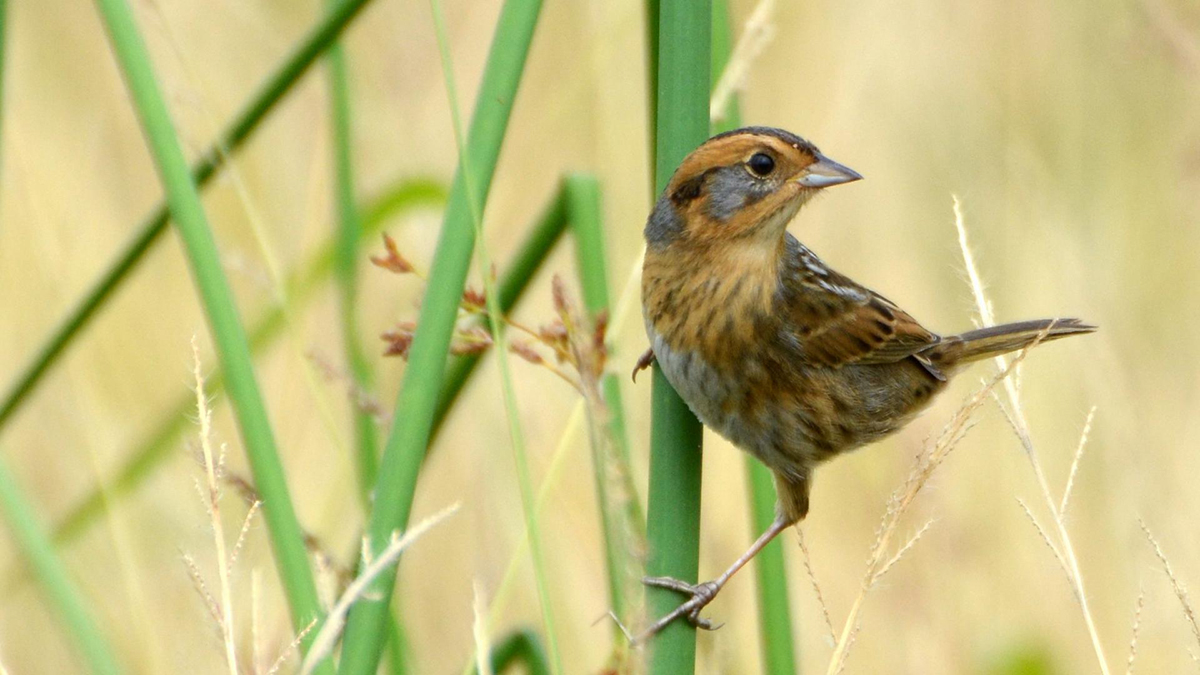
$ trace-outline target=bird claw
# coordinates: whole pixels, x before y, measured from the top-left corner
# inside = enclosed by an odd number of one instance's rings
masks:
[[[655,360],[655,355],[652,348],[649,348],[641,355],[635,365],[631,375],[632,380],[636,383],[636,376],[640,371],[650,367],[650,366]]]
[[[709,581],[697,584],[693,584],[669,577],[644,577],[643,584],[650,586],[670,590],[692,596],[688,600],[656,622],[634,641],[639,643],[659,632],[681,615],[693,626],[699,629],[711,631],[721,628],[724,624],[713,624],[711,620],[700,616],[700,611],[715,598],[721,587],[716,581]]]

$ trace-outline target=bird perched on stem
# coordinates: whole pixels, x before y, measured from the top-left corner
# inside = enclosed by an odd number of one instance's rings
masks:
[[[651,348],[639,361],[637,370],[657,361],[667,379],[701,421],[773,470],[778,499],[776,521],[725,572],[710,582],[692,584],[669,578],[647,578],[645,583],[686,593],[692,598],[648,628],[642,637],[653,635],[681,615],[703,629],[713,626],[699,614],[731,576],[779,533],[802,520],[808,512],[813,469],[822,461],[880,439],[907,424],[967,364],[1046,341],[1096,330],[1076,319],[1043,319],[983,328],[945,337],[928,330],[893,302],[828,267],[785,229],[801,207],[820,190],[862,179],[856,172],[822,155],[814,145],[785,130],[752,126],[714,136],[684,159],[653,209],[645,228],[646,249],[642,286],[643,316]]]

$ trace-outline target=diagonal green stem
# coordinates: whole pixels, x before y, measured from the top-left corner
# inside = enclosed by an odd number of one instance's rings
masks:
[[[782,537],[778,537],[762,549],[754,558],[758,590],[759,628],[763,655],[763,672],[769,675],[793,675],[800,672],[796,660]],[[744,459],[747,475],[753,539],[770,527],[776,516],[776,498],[773,480],[770,470],[756,459],[747,454]],[[727,0],[713,0],[712,65],[712,82],[714,87],[729,59],[733,44]],[[735,96],[730,99],[721,122],[712,125],[713,134],[733,129],[741,125],[739,99]]]
[[[54,550],[53,544],[38,521],[35,510],[20,490],[9,470],[2,454],[0,454],[0,516],[7,520],[12,532],[15,547],[26,559],[47,596],[60,615],[66,629],[75,642],[85,662],[93,673],[104,675],[114,675],[120,672],[108,642],[99,629],[93,616]]]
[[[455,177],[414,339],[396,404],[393,426],[384,449],[367,536],[371,550],[380,550],[392,532],[407,527],[418,475],[429,440],[437,401],[438,384],[443,371],[474,244],[472,213],[482,213],[541,5],[540,0],[507,0],[503,6],[485,70],[465,150],[473,171],[473,190],[468,193],[462,170]],[[366,675],[374,672],[382,648],[384,619],[395,581],[395,574],[383,574],[373,583],[369,593],[352,608],[347,621],[339,671],[345,675]]]
[[[192,167],[192,176],[197,185],[206,185],[223,164],[227,154],[237,149],[255,131],[266,116],[289,91],[316,59],[336,38],[370,0],[345,0],[326,16],[272,74],[248,103]],[[137,227],[137,233],[100,278],[59,325],[0,400],[0,429],[4,426],[32,392],[52,365],[137,265],[166,229],[169,217],[168,205],[164,203]]]
[[[695,583],[698,573],[702,427],[656,365],[653,370],[650,474],[648,504],[648,573],[655,576],[667,576]],[[659,0],[655,175],[656,191],[661,194],[680,161],[707,138],[709,124],[708,103],[710,56],[711,9],[708,0]],[[695,665],[695,629],[683,621],[675,621],[652,640],[648,671],[657,674],[693,673]],[[655,618],[673,610],[681,600],[676,592],[653,587],[647,591],[648,604]]]
[[[97,0],[97,4],[167,195],[170,212],[186,251],[193,278],[207,315],[256,486],[263,501],[263,510],[296,631],[306,631],[300,641],[306,652],[315,634],[307,627],[322,616],[300,526],[295,514],[263,400],[254,376],[251,352],[202,205],[159,88],[144,44],[126,0]],[[320,671],[332,672],[332,663],[326,660]]]
[[[557,646],[556,628],[548,588],[546,565],[533,489],[533,484],[511,371],[506,328],[495,294],[492,263],[483,228],[482,203],[474,198],[475,175],[466,151],[446,28],[440,0],[430,0],[459,158],[459,171],[462,177],[477,245],[477,257],[485,292],[486,318],[493,340],[499,368],[502,397],[530,549],[535,585],[552,661],[552,673],[562,673],[561,660]]]

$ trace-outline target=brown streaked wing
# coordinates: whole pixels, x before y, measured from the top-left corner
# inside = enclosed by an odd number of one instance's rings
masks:
[[[940,337],[920,325],[912,316],[884,297],[827,268],[810,252],[802,247],[793,250],[792,273],[783,278],[788,287],[783,295],[787,303],[786,311],[796,339],[806,359],[816,365],[835,368],[852,363],[868,364],[897,362],[912,355],[928,369],[933,366],[918,353],[941,341]],[[940,374],[930,370],[936,378]]]

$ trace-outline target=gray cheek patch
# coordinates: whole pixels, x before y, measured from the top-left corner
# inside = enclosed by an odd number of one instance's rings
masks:
[[[708,215],[715,220],[726,221],[743,208],[760,200],[770,192],[765,182],[754,178],[740,164],[723,168],[711,174],[708,184],[709,197],[707,207]]]
[[[644,235],[649,246],[664,246],[670,243],[681,235],[683,224],[677,210],[666,195],[659,199],[645,226]]]

